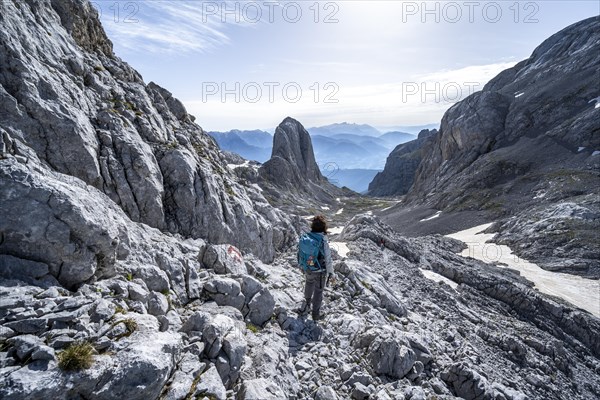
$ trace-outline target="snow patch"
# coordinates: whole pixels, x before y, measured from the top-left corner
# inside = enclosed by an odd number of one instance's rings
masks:
[[[403,202],[401,200],[395,203],[390,206],[383,209],[380,211],[385,211],[390,209],[399,204]]]
[[[343,227],[340,226],[340,227],[329,228],[328,230],[328,234],[338,234],[342,232],[343,228]]]
[[[579,152],[583,151],[586,147],[578,147],[578,152]]]
[[[596,103],[594,108],[596,108],[594,109],[600,108],[600,96],[599,96],[595,98],[594,98],[587,102],[590,103],[594,102]]]
[[[342,213],[344,209],[345,208],[343,208],[339,209],[338,211],[336,211],[335,215],[339,215],[342,214]]]
[[[330,242],[330,247],[331,249],[336,251],[340,257],[345,258],[346,258],[349,251],[350,251],[345,242]]]
[[[600,154],[600,151],[597,150],[595,151],[591,154],[591,156],[595,156]]]
[[[524,95],[526,93],[524,92],[519,92],[521,93],[517,93],[515,94],[515,98],[518,98]]]
[[[507,267],[519,271],[521,275],[535,284],[535,288],[544,293],[560,297],[580,308],[588,311],[594,315],[600,318],[600,281],[588,279],[569,274],[548,271],[541,268],[537,265],[521,258],[514,254],[508,246],[495,244],[491,241],[496,233],[488,234],[482,232],[492,225],[492,222],[448,235],[447,236],[464,242],[469,247],[460,253],[463,257],[471,257],[489,263],[495,264],[501,267]]]
[[[263,192],[263,190],[258,184],[255,183],[253,184],[250,185],[259,191],[259,192]]]
[[[425,218],[421,220],[420,221],[420,222],[424,222],[427,221],[432,220],[439,217],[442,213],[442,211],[437,211],[435,214],[429,217]]]
[[[450,279],[444,276],[439,274],[432,271],[419,268],[420,272],[428,279],[432,280],[436,282],[442,282],[446,283],[454,289],[458,288],[458,284]]]
[[[237,168],[243,167],[247,167],[249,165],[249,161],[245,161],[244,163],[240,164],[227,164],[227,167],[230,169],[235,170]]]
[[[322,211],[323,210],[327,210],[325,211],[330,210],[330,208],[326,206],[321,206]]]

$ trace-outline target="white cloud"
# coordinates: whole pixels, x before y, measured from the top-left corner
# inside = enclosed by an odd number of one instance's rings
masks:
[[[239,18],[235,15],[224,14],[224,10],[235,10],[235,4],[240,2],[227,1],[221,2],[178,1],[113,2],[105,1],[96,1],[91,3],[100,11],[102,23],[109,36],[117,46],[129,50],[144,51],[154,53],[184,53],[198,51],[204,51],[231,42],[226,32],[228,25],[252,26],[243,18]],[[226,22],[221,22],[224,15]]]
[[[342,121],[383,125],[407,125],[439,122],[445,111],[451,106],[475,91],[481,90],[486,83],[504,69],[512,67],[515,62],[501,62],[492,64],[472,66],[451,70],[444,70],[412,77],[406,81],[385,84],[348,86],[339,83],[339,90],[333,97],[338,103],[325,103],[323,95],[333,92],[321,89],[319,101],[315,101],[313,90],[306,86],[302,86],[302,96],[298,102],[292,103],[283,98],[280,87],[275,91],[273,101],[268,100],[265,89],[262,99],[255,103],[243,102],[243,94],[237,103],[231,94],[222,102],[219,93],[205,100],[191,99],[184,102],[189,112],[197,116],[199,124],[210,130],[226,130],[236,128],[263,128],[274,127],[285,117],[289,115],[295,117],[308,126],[322,125]],[[228,89],[235,86],[227,84]]]

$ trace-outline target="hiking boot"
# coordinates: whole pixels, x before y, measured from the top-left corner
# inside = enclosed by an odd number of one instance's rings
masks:
[[[298,314],[303,315],[307,314],[310,308],[310,303],[304,302],[304,305],[296,310],[296,311]]]

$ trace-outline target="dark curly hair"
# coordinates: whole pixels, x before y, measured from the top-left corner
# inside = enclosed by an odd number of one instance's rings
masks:
[[[318,215],[313,218],[311,224],[311,232],[328,234],[327,233],[327,223],[324,216],[322,215]]]

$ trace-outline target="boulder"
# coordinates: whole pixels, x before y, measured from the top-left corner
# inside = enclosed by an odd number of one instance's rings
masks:
[[[275,305],[275,301],[271,293],[267,288],[264,288],[252,298],[248,304],[249,311],[246,318],[255,325],[261,326],[272,317]]]
[[[467,365],[462,363],[457,363],[452,365],[449,369],[443,372],[440,376],[450,387],[452,387],[456,395],[467,400],[480,400],[495,399],[494,392],[491,386],[488,382],[486,378]]]
[[[325,385],[327,386],[320,386],[315,395],[315,400],[338,400],[339,398],[334,389],[330,386]]]
[[[285,399],[286,395],[280,387],[274,382],[268,379],[260,378],[256,378],[258,379],[244,380],[237,398],[240,400],[276,400]]]
[[[235,247],[231,245],[208,245],[205,251],[202,260],[207,268],[212,268],[218,274],[247,274],[247,270],[241,252]]]
[[[241,291],[241,287],[238,281],[231,278],[219,277],[214,277],[213,279],[208,281],[204,286],[204,290],[219,306],[231,306],[240,310],[241,310],[245,302],[245,298]]]
[[[152,292],[148,298],[148,304],[147,308],[148,312],[152,315],[159,316],[167,314],[169,310],[169,303],[167,297],[161,293],[156,292]]]
[[[193,398],[204,398],[202,397],[212,398],[216,400],[227,400],[226,389],[223,384],[215,366],[211,366],[205,372],[200,375],[196,388],[193,394],[192,393]]]

